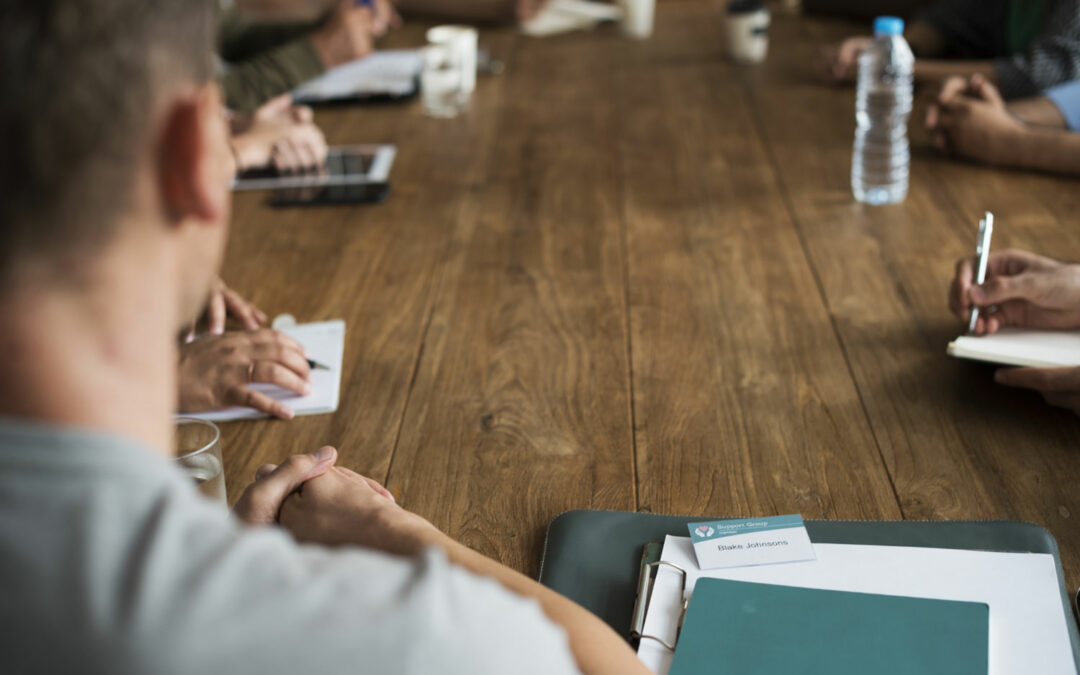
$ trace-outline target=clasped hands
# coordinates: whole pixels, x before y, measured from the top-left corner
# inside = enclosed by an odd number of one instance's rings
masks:
[[[334,447],[326,446],[310,454],[291,456],[280,465],[264,465],[257,470],[255,482],[247,488],[234,507],[234,514],[250,526],[279,524],[301,542],[333,546],[354,545],[399,555],[414,555],[427,546],[446,544],[447,537],[429,522],[397,505],[392,494],[376,481],[334,464],[338,455]]]
[[[973,307],[980,307],[980,313],[975,330],[976,335],[991,334],[1007,326],[1036,329],[1080,330],[1080,265],[1063,263],[1049,258],[1018,250],[1007,250],[989,254],[986,280],[981,286],[974,283],[975,258],[970,257],[959,260],[949,294],[950,311],[967,324]],[[995,381],[1004,385],[1038,390],[1048,403],[1080,413],[1080,367],[1060,368],[1001,368],[995,374]]]

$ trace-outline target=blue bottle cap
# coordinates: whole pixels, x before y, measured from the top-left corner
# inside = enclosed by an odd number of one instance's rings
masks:
[[[880,16],[875,19],[873,26],[875,36],[899,36],[903,35],[905,25],[903,19],[893,16]]]

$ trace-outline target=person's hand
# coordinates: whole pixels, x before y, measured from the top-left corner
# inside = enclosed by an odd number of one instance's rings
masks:
[[[1024,251],[1008,250],[989,254],[986,281],[980,286],[973,285],[977,261],[973,257],[964,258],[957,262],[955,276],[950,288],[949,299],[951,311],[965,323],[969,321],[972,307],[978,306],[980,311],[975,330],[976,334],[993,333],[1005,326],[1051,329],[1080,329],[1080,265],[1068,264]]]
[[[340,0],[336,7],[332,10],[324,24],[311,33],[311,41],[326,69],[369,55],[373,49],[374,24],[375,16],[369,8],[357,5],[355,0]]]
[[[1068,367],[1066,368],[1002,368],[995,372],[995,382],[1008,386],[1032,389],[1040,392],[1044,399],[1052,405],[1070,410],[1080,416],[1080,367]]]
[[[840,45],[830,46],[823,49],[820,56],[821,74],[824,80],[829,83],[836,84],[851,82],[855,79],[857,72],[857,64],[859,55],[871,45],[873,41],[872,37],[860,36],[846,39]]]
[[[345,468],[338,466],[305,484],[302,490],[291,495],[281,507],[279,521],[299,541],[331,546],[344,545],[360,546],[400,555],[415,554],[425,547],[446,541],[446,536],[424,519],[398,506],[389,492],[377,482]]]
[[[402,24],[402,20],[391,0],[374,0],[372,7],[372,28],[373,34],[377,37],[382,37],[392,28],[399,28]]]
[[[310,369],[303,347],[291,337],[273,330],[265,329],[253,332],[232,332],[217,336],[207,336],[181,346],[179,366],[179,412],[205,412],[231,406],[247,406],[283,419],[291,419],[294,413],[287,405],[249,387],[255,383],[269,383],[305,396],[311,392]]]
[[[1027,127],[1010,113],[998,89],[982,75],[976,74],[969,79],[954,77],[946,81],[936,101],[928,108],[925,123],[935,146],[942,150],[989,164],[1006,165],[1016,162],[1017,148]]]
[[[291,95],[285,94],[271,100],[256,110],[249,120],[233,123],[234,135],[231,141],[237,163],[237,171],[267,167],[272,167],[282,173],[295,172],[314,167],[322,167],[325,163],[328,150],[324,135],[314,122],[312,108],[293,104]]]
[[[267,315],[253,304],[228,287],[222,279],[218,278],[213,286],[208,301],[206,312],[209,333],[215,335],[224,334],[227,316],[231,315],[239,321],[245,330],[256,330],[265,324],[268,319]]]
[[[235,505],[233,511],[236,516],[249,525],[268,525],[276,522],[282,504],[289,495],[302,487],[305,482],[322,475],[332,467],[337,458],[337,450],[327,445],[310,454],[292,456],[279,466],[271,465],[264,465],[257,470],[255,480],[244,492]]]

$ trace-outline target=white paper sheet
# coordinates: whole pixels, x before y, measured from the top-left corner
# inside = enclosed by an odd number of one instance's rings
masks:
[[[689,537],[666,537],[661,559],[678,565],[687,571],[687,594],[691,594],[698,578],[715,578],[812,588],[988,603],[990,610],[990,675],[1075,675],[1076,671],[1053,557],[1047,554],[1005,553],[910,547],[814,544],[818,560],[762,566],[699,571]],[[643,632],[673,641],[680,610],[680,573],[663,566],[659,567]],[[642,640],[637,655],[656,675],[667,675],[673,654],[652,640]]]
[[[342,65],[329,70],[321,76],[302,85],[292,92],[296,102],[316,102],[378,95],[405,96],[413,93],[422,64],[420,50],[386,50],[377,51],[366,57]]]
[[[579,0],[550,0],[538,13],[535,17],[522,23],[520,27],[524,34],[534,37],[544,37],[593,28],[598,22],[622,19],[622,10],[616,6]]]
[[[995,334],[982,336],[961,336],[948,345],[948,354],[955,357],[1008,365],[1030,367],[1065,367],[1080,366],[1080,332],[1060,331],[1040,331],[1011,328],[1004,328]]]
[[[299,396],[293,392],[273,385],[261,384],[250,385],[252,389],[263,393],[276,400],[282,401],[292,409],[296,415],[306,415],[332,413],[338,408],[344,347],[345,322],[340,320],[298,325],[280,330],[301,343],[316,362],[329,367],[329,370],[313,369],[311,378],[312,392],[309,396]],[[183,417],[193,417],[218,422],[266,417],[264,413],[245,407],[231,407],[222,410],[204,413],[190,414],[184,413]]]

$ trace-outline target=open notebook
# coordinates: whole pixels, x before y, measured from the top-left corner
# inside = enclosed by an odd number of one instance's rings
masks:
[[[392,99],[407,98],[417,93],[418,79],[422,64],[420,50],[387,50],[375,52],[368,56],[331,69],[321,76],[307,82],[293,91],[294,100],[300,103],[318,103],[348,100],[386,98]]]
[[[313,392],[307,396],[300,396],[291,391],[270,384],[253,384],[251,388],[283,402],[291,408],[297,416],[331,413],[338,409],[344,347],[345,323],[341,320],[302,324],[280,330],[299,341],[309,353],[313,360],[328,367],[329,370],[313,369],[311,380]],[[232,407],[212,412],[182,415],[216,422],[266,417],[266,414],[247,407]]]
[[[685,570],[685,594],[691,598],[698,579],[711,578],[808,588],[982,603],[989,606],[989,675],[1012,675],[1018,673],[1038,673],[1042,675],[1076,675],[1066,615],[1061,598],[1054,556],[1041,553],[1011,553],[880,545],[813,544],[818,560],[700,571],[689,537],[667,536],[660,558]],[[683,606],[683,576],[672,567],[658,567],[642,632],[674,643],[678,640],[677,629]],[[653,640],[641,640],[637,656],[657,675],[668,675],[673,653]]]
[[[950,356],[1005,365],[1028,367],[1065,367],[1080,366],[1080,332],[1058,331],[1040,331],[1011,328],[1004,328],[995,334],[982,336],[961,336],[949,344],[947,352]]]

